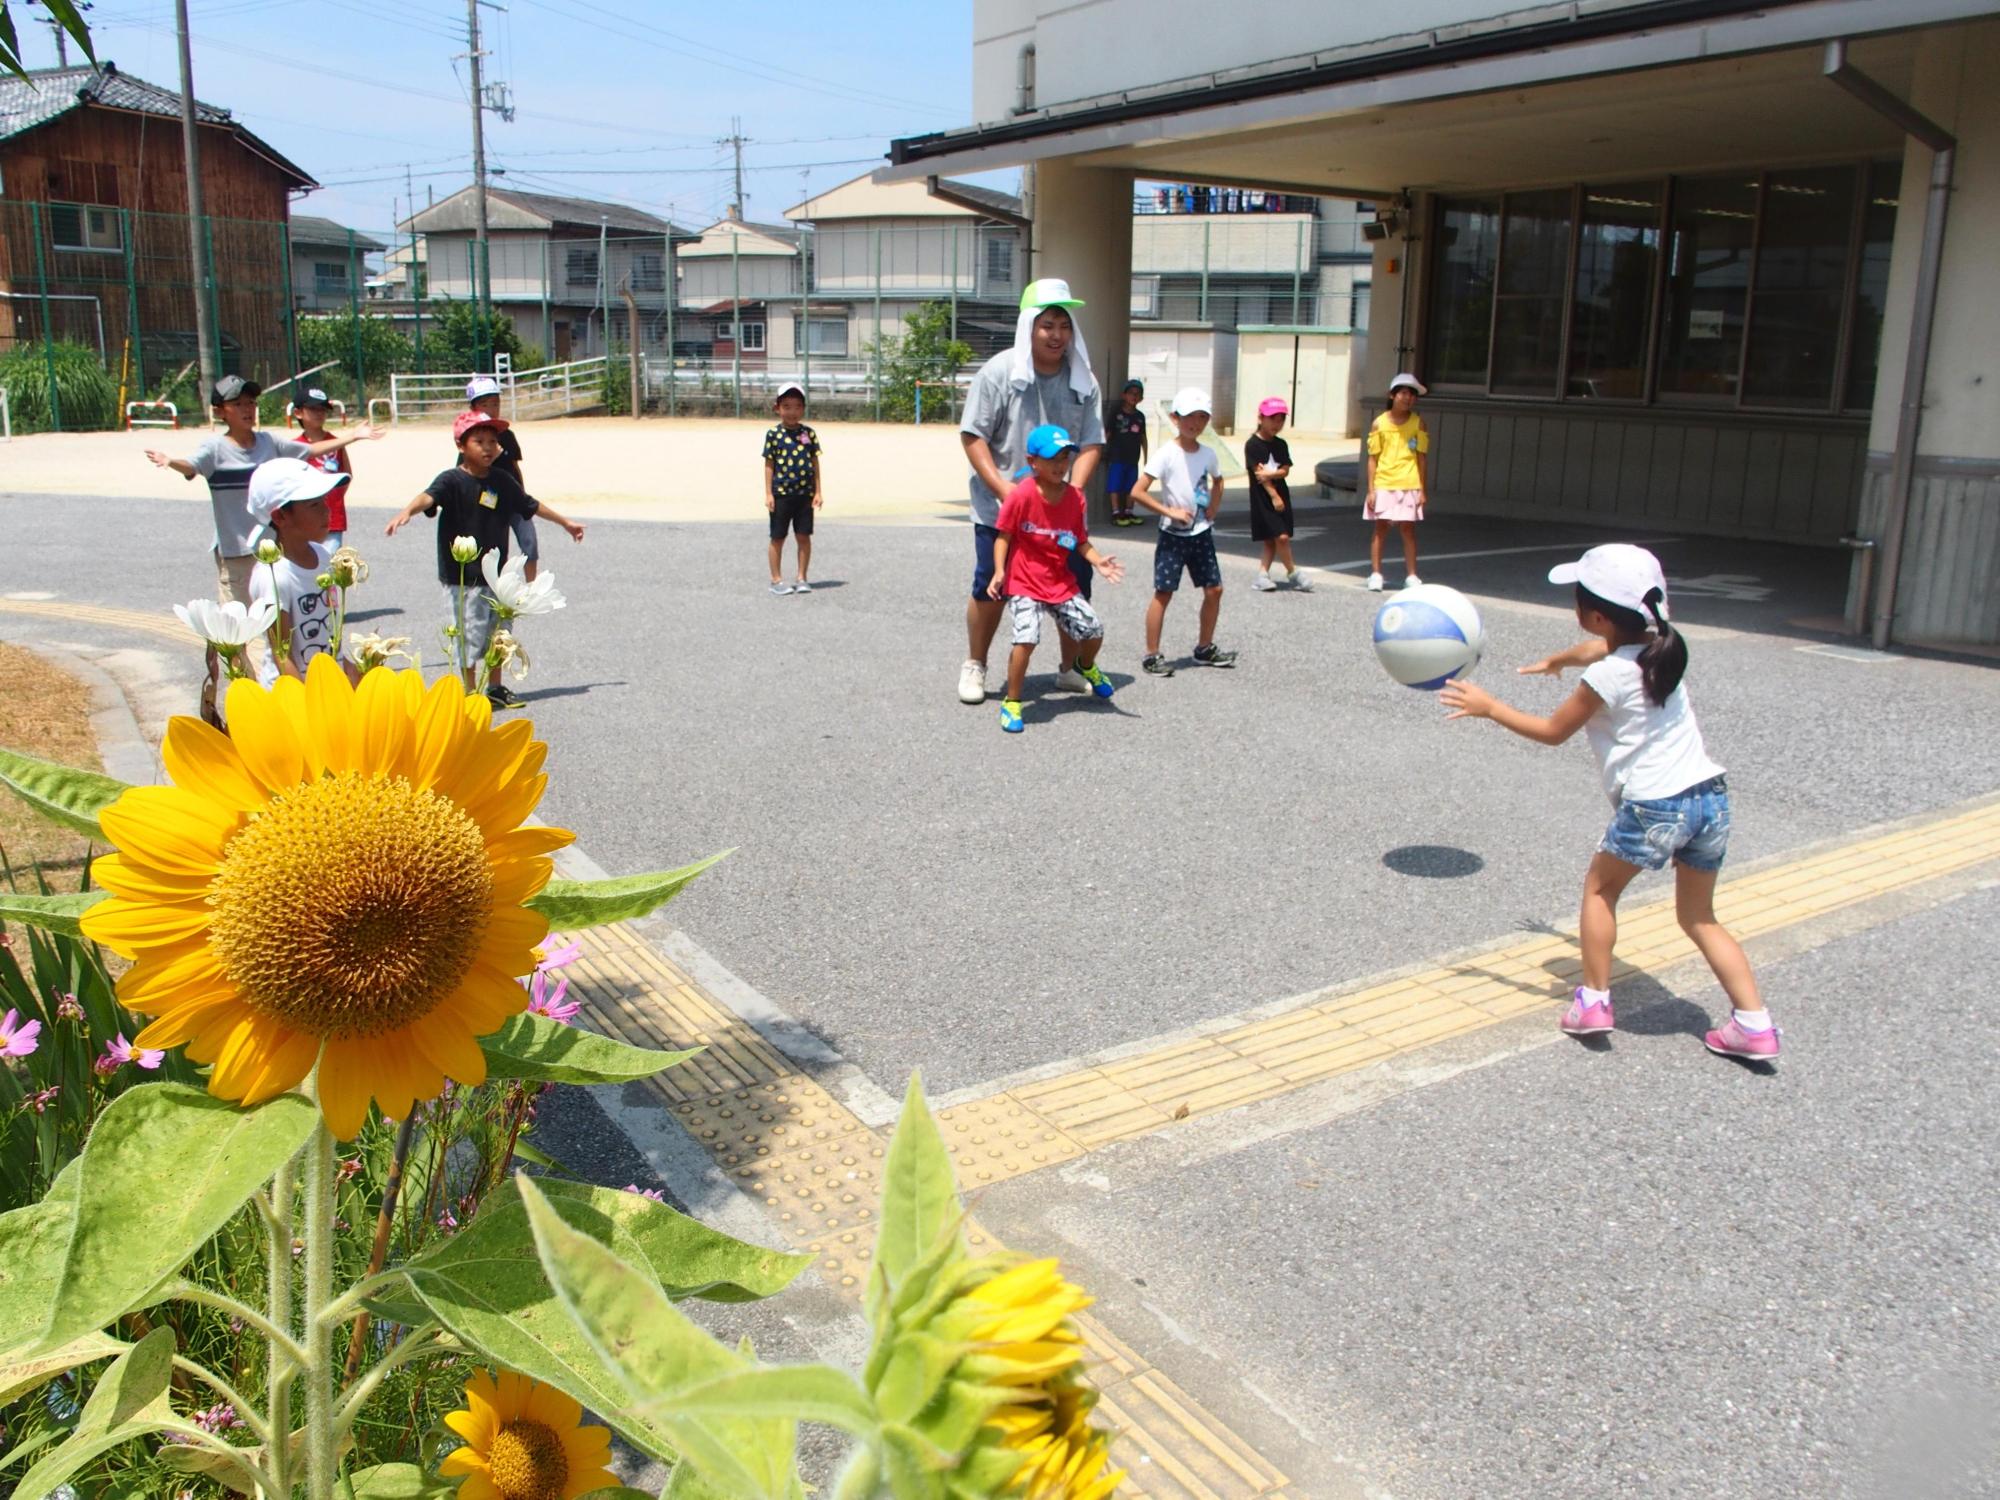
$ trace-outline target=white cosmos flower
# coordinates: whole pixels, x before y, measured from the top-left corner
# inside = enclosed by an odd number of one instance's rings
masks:
[[[469,534],[455,537],[451,545],[450,554],[454,561],[462,564],[471,563],[479,557],[479,548],[477,539]]]
[[[276,620],[276,603],[268,599],[258,601],[247,607],[239,601],[220,603],[210,599],[198,598],[185,605],[174,605],[174,612],[184,625],[203,640],[219,648],[238,649],[264,634]]]
[[[500,569],[496,564],[496,552],[489,551],[481,559],[482,571],[488,587],[505,618],[530,617],[546,614],[566,606],[566,598],[555,588],[553,574],[544,572],[531,582],[525,578],[526,560],[517,556]]]

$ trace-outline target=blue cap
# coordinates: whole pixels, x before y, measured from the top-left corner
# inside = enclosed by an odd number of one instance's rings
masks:
[[[1055,458],[1066,450],[1075,449],[1079,446],[1072,438],[1065,428],[1055,424],[1043,424],[1031,430],[1026,441],[1026,452],[1032,457],[1048,459]]]

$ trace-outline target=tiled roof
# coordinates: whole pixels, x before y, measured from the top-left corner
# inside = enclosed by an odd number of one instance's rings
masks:
[[[355,247],[363,251],[378,251],[387,248],[385,243],[363,232],[352,231],[347,227],[322,217],[294,213],[289,216],[289,231],[292,244],[347,246],[351,231]]]
[[[947,188],[957,197],[983,203],[1007,214],[1018,215],[1022,209],[1022,200],[1016,195],[955,179],[940,179],[940,186]]]
[[[180,120],[181,94],[119,71],[113,62],[100,66],[32,70],[24,77],[0,76],[0,141],[49,123],[76,108],[92,105]],[[297,178],[299,186],[316,186],[310,176],[237,122],[228,110],[196,100],[197,121],[234,131],[254,150]]]

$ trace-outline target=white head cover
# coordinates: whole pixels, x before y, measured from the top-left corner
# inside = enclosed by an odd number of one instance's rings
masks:
[[[1087,400],[1096,387],[1082,331],[1075,318],[1075,310],[1085,304],[1072,296],[1067,282],[1059,278],[1042,278],[1030,284],[1023,294],[1009,369],[1010,384],[1025,388],[1035,377],[1032,352],[1032,329],[1041,312],[1050,307],[1061,307],[1070,314],[1072,328],[1072,339],[1067,352],[1067,370],[1072,391],[1081,399]]]
[[[501,387],[497,379],[489,375],[475,375],[468,383],[466,389],[466,399],[470,402],[489,396],[501,394]]]
[[[297,458],[280,458],[265,461],[254,470],[248,490],[247,507],[254,520],[267,526],[277,510],[287,505],[326,496],[349,479],[345,474],[328,472]]]
[[[1556,565],[1547,575],[1552,584],[1579,584],[1604,601],[1638,612],[1643,617],[1651,613],[1647,596],[1657,594],[1654,600],[1659,618],[1667,618],[1666,585],[1659,562],[1652,552],[1633,544],[1606,544],[1590,549],[1578,561]]]

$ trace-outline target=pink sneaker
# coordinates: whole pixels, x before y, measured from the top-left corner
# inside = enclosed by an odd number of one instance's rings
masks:
[[[1773,1060],[1779,1055],[1781,1048],[1778,1029],[1774,1027],[1761,1032],[1748,1032],[1732,1017],[1724,1026],[1707,1032],[1703,1040],[1708,1050],[1718,1055],[1751,1060]]]
[[[1559,1023],[1561,1031],[1574,1036],[1593,1036],[1611,1032],[1615,1025],[1612,1005],[1607,1001],[1594,1004],[1585,1002],[1580,986],[1574,993],[1572,1004]]]

